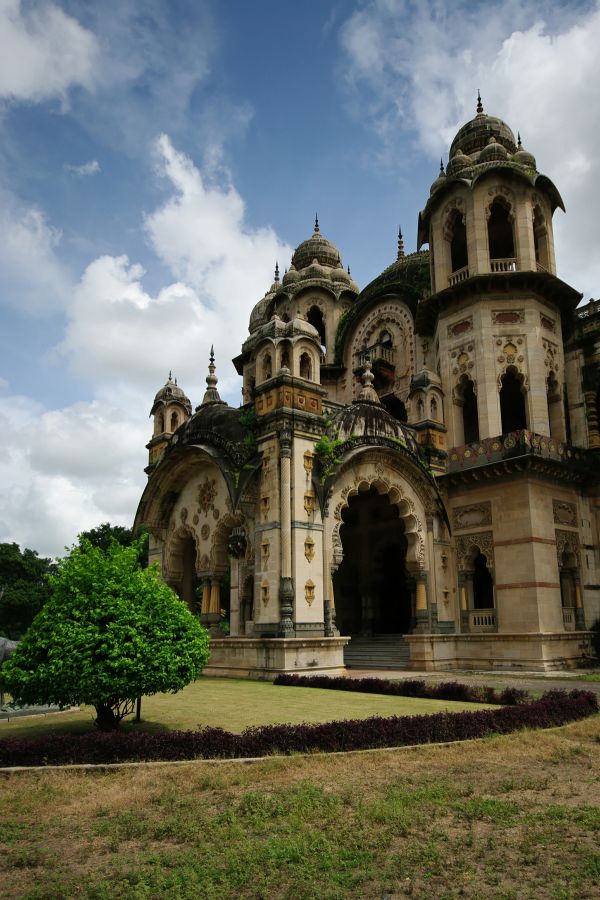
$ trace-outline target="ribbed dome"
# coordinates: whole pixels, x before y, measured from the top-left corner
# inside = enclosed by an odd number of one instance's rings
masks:
[[[384,407],[379,403],[357,401],[339,412],[330,421],[328,429],[333,438],[344,441],[348,440],[352,437],[372,439],[375,445],[379,439],[390,439],[399,443],[418,458],[419,454],[418,446],[414,436],[410,430],[386,411]]]
[[[511,162],[516,163],[526,168],[537,170],[536,158],[528,151],[521,147],[511,158]]]
[[[472,160],[464,154],[462,150],[459,149],[454,157],[449,162],[447,168],[447,172],[448,176],[457,174],[461,171],[473,165]]]
[[[460,128],[451,144],[449,156],[452,160],[460,148],[467,156],[482,150],[489,144],[491,136],[510,153],[514,153],[517,149],[515,138],[511,129],[503,120],[484,114],[480,99],[478,99],[478,112],[475,117]]]
[[[192,409],[190,401],[181,388],[177,385],[177,381],[172,378],[172,374],[170,372],[168,379],[164,386],[158,391],[154,399],[151,416],[157,404],[165,404],[171,402],[178,402],[191,414]]]
[[[341,256],[339,250],[327,239],[320,232],[317,218],[315,221],[315,229],[313,235],[298,246],[295,251],[292,258],[292,264],[296,270],[301,270],[311,265],[315,259],[322,266],[329,268],[338,269],[341,265]]]
[[[508,151],[504,146],[496,141],[495,137],[492,136],[489,142],[481,152],[478,161],[480,163],[496,161],[505,161],[508,157]]]

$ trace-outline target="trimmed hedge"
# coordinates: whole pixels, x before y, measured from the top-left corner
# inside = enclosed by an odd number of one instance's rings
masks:
[[[538,700],[497,709],[415,716],[373,717],[362,720],[334,721],[320,724],[272,725],[249,728],[239,735],[217,728],[206,728],[196,731],[178,731],[158,733],[94,732],[84,735],[50,735],[27,740],[9,738],[0,741],[0,767],[82,763],[102,764],[131,761],[183,760],[221,758],[262,757],[266,755],[314,752],[334,752],[391,747],[479,738],[495,733],[505,734],[524,728],[549,728],[584,718],[598,711],[597,696],[590,692],[576,690],[571,692],[551,691]]]
[[[528,692],[511,687],[498,691],[492,687],[469,685],[453,681],[436,684],[417,679],[411,680],[391,681],[374,677],[356,678],[320,675],[306,676],[294,674],[280,674],[273,680],[275,685],[307,687],[396,696],[505,705],[514,705],[523,703],[530,699]]]

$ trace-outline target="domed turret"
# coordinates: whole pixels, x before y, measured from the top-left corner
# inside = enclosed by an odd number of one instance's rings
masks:
[[[192,410],[191,403],[182,389],[178,386],[176,377],[174,380],[170,371],[167,381],[155,396],[153,405],[150,414],[153,415],[157,409],[157,405],[174,403],[179,404],[190,414]]]
[[[146,470],[148,474],[160,460],[171,436],[184,423],[188,420],[192,412],[191,402],[177,383],[170,371],[169,376],[165,384],[156,394],[150,413],[154,420],[153,436],[146,446],[149,451],[149,464]]]
[[[477,113],[475,117],[460,128],[451,144],[449,157],[453,159],[459,149],[467,155],[471,155],[478,151],[482,151],[489,143],[491,137],[510,153],[516,152],[517,148],[514,135],[509,126],[502,120],[484,113],[481,98],[478,91]]]
[[[292,258],[292,264],[296,270],[301,270],[306,268],[312,264],[315,259],[319,264],[330,269],[338,269],[341,265],[341,256],[339,250],[327,239],[320,232],[318,217],[316,217],[313,235],[298,246],[295,251]]]

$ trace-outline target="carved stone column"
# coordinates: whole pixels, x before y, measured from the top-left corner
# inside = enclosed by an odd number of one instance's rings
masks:
[[[429,633],[429,614],[427,598],[427,573],[423,571],[419,571],[415,576],[416,588],[415,595],[416,593],[415,616],[416,620],[415,629],[415,633]]]
[[[599,421],[600,415],[600,411],[597,407],[597,402],[596,393],[593,389],[584,392],[586,416],[588,426],[589,448],[595,448],[600,447],[600,425]]]
[[[469,618],[468,601],[466,581],[466,576],[464,572],[459,572],[458,580],[459,602],[460,608],[461,630],[462,633],[469,633]]]
[[[205,578],[203,581],[203,588],[201,606],[201,616],[200,616],[202,624],[209,625],[210,598],[211,594],[211,582],[210,578]]]
[[[280,602],[280,612],[279,635],[283,637],[293,637],[295,633],[293,619],[294,597],[294,587],[292,575],[291,524],[291,432],[286,429],[281,431],[279,435],[280,455],[280,512],[281,556],[281,570],[279,596]]]
[[[211,576],[210,583],[209,608],[206,618],[206,622],[212,634],[219,637],[220,633],[218,625],[221,619],[220,588],[220,579],[215,576]]]
[[[573,577],[575,592],[575,626],[576,630],[585,630],[585,619],[583,607],[580,575],[578,571],[574,569],[573,573]]]

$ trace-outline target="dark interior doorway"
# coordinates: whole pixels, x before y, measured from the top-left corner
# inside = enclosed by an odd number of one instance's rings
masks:
[[[343,522],[340,533],[344,554],[343,561],[334,577],[334,589],[337,625],[342,634],[369,636],[376,634],[400,634],[410,632],[413,622],[413,608],[412,599],[414,583],[406,566],[407,541],[403,522],[396,506],[390,504],[387,495],[380,495],[372,488],[351,498],[349,505],[342,513]]]
[[[500,399],[502,434],[506,434],[514,431],[527,429],[527,424],[525,400],[522,390],[522,378],[518,375],[513,367],[509,367],[501,379],[502,385],[500,392]]]

